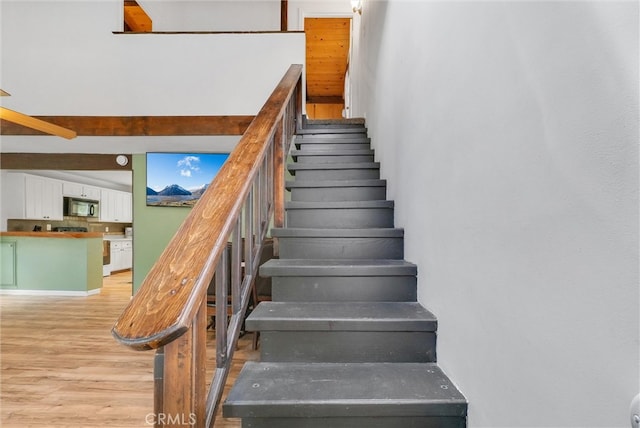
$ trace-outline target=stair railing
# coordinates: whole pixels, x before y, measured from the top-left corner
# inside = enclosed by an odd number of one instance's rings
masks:
[[[211,427],[230,368],[250,294],[252,284],[257,272],[262,245],[273,215],[273,225],[280,228],[284,222],[284,169],[291,140],[302,121],[301,65],[292,65],[248,128],[207,190],[192,210],[141,284],[139,289],[114,325],[112,333],[119,342],[135,350],[156,350],[154,361],[154,414],[146,423],[164,427],[173,426]],[[206,364],[207,289],[214,280],[216,289],[216,369],[207,391]],[[229,240],[231,244],[231,263],[226,259]],[[224,302],[230,302],[231,316]]]

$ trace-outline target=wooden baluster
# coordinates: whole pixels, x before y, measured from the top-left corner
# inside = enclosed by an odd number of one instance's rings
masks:
[[[260,232],[260,238],[259,242],[261,244],[266,234],[266,230],[268,229],[269,205],[269,177],[268,173],[269,169],[268,166],[268,150],[265,157],[263,160],[261,169],[262,171],[260,184],[261,190],[261,204],[260,221],[259,223],[261,228]]]
[[[241,294],[242,272],[241,260],[242,258],[242,248],[241,225],[241,218],[239,218],[232,234],[232,261],[231,266],[232,270],[231,274],[232,294],[232,298],[233,314],[238,313],[241,309]]]
[[[274,173],[273,182],[274,204],[274,226],[280,228],[284,226],[285,220],[285,213],[284,209],[285,199],[285,181],[284,177],[285,171],[284,167],[286,160],[286,154],[284,151],[285,142],[284,117],[279,123],[276,129],[274,141]]]
[[[205,291],[200,308],[192,327],[195,341],[195,354],[194,363],[195,369],[192,371],[194,375],[193,379],[194,403],[195,422],[194,427],[203,427],[206,414],[206,403],[208,392],[206,384],[206,362],[207,358],[206,354],[207,342],[207,306],[206,291]]]
[[[197,315],[188,331],[175,340],[164,346],[163,392],[162,409],[156,409],[155,419],[156,426],[169,427],[182,427],[186,426],[199,427],[204,425],[206,393],[206,300],[204,297]]]
[[[227,322],[228,288],[229,273],[227,268],[228,252],[226,248],[221,254],[216,273],[215,283],[216,289],[216,365],[219,369],[225,366],[227,359]]]
[[[302,89],[301,91],[302,82],[299,78],[295,91],[296,103],[295,113],[296,111],[296,119],[295,130],[297,131],[302,129]]]
[[[285,150],[287,134],[286,123],[287,112],[291,113],[288,108],[275,129],[274,144],[274,156],[273,161],[274,165],[273,182],[273,193],[274,215],[273,222],[275,228],[282,228],[285,224],[285,167],[287,154]],[[277,238],[273,238],[273,245],[274,257],[279,257],[279,244]]]
[[[160,414],[164,413],[164,408],[163,404],[164,394],[164,347],[157,349],[154,358],[154,416]],[[161,426],[156,417],[155,419],[154,426],[159,427]]]
[[[253,236],[254,232],[253,225],[253,220],[254,208],[253,210],[254,193],[255,187],[253,186],[247,198],[245,206],[245,276],[251,276],[253,269],[253,259],[252,255],[253,251]]]
[[[258,169],[257,178],[255,184],[255,199],[254,206],[255,210],[254,217],[254,230],[256,238],[256,244],[260,239],[262,229],[261,225],[262,213],[263,206],[262,199],[263,191],[262,193],[263,170],[262,166]]]

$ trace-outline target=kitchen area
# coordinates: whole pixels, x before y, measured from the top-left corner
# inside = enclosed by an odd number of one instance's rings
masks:
[[[103,277],[120,272],[131,271],[133,264],[133,242],[131,172],[127,173],[130,186],[127,190],[126,178],[117,184],[84,178],[82,174],[75,175],[63,175],[38,171],[3,171],[0,177],[2,203],[1,212],[0,249],[0,293],[70,295],[88,295],[100,292]]]

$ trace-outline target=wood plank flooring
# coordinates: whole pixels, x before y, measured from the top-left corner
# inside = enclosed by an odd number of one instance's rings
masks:
[[[153,351],[139,352],[131,350],[117,343],[110,333],[111,327],[130,299],[131,271],[106,277],[100,294],[87,297],[0,296],[0,427],[115,427],[119,428],[153,426],[146,422],[147,415],[153,412]],[[258,359],[258,352],[251,350],[252,334],[240,339],[228,385],[233,382],[245,361]],[[208,372],[212,373],[215,363],[215,334],[209,331]],[[218,413],[214,427],[240,427],[239,419],[224,419]],[[212,379],[209,373],[207,383]]]

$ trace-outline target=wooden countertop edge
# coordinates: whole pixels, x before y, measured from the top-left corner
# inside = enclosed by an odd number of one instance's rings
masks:
[[[49,238],[68,238],[66,239],[75,238],[103,238],[104,233],[98,232],[37,232],[12,231],[8,232],[0,232],[0,237],[26,237]]]

